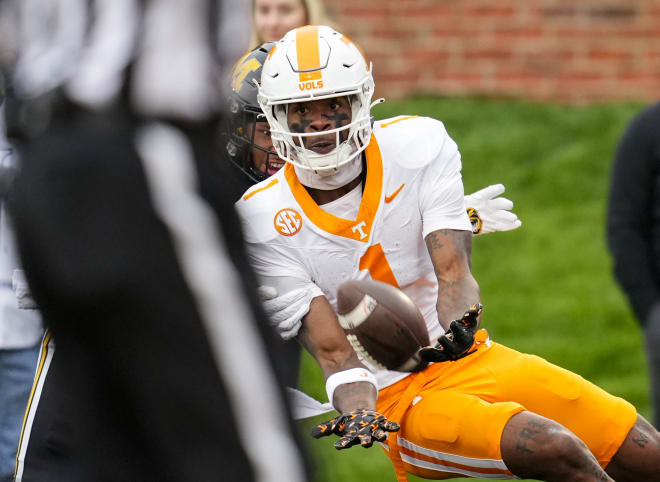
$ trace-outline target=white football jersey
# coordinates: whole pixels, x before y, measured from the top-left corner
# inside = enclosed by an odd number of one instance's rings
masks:
[[[319,208],[298,180],[292,165],[288,164],[276,174],[249,189],[236,204],[243,223],[250,260],[263,284],[273,286],[282,294],[301,288],[309,289],[309,295],[298,302],[307,304],[306,313],[313,297],[324,295],[335,309],[338,285],[348,280],[370,278],[396,285],[411,297],[425,317],[431,340],[435,340],[443,331],[436,314],[437,282],[424,239],[427,234],[439,229],[472,230],[465,208],[460,156],[456,143],[450,138],[441,122],[430,118],[414,116],[402,116],[375,122],[372,138],[365,152],[367,171],[365,186],[348,194]],[[408,374],[381,370],[371,365],[382,388],[402,378]]]

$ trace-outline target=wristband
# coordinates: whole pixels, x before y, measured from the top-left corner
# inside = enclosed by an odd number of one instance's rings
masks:
[[[330,402],[334,407],[333,399],[334,391],[339,385],[358,382],[366,382],[372,384],[378,392],[378,386],[376,377],[372,372],[364,368],[353,368],[343,371],[337,372],[329,376],[326,381],[326,391]]]

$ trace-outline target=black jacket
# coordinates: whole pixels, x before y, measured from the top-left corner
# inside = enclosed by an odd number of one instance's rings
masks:
[[[630,123],[619,144],[614,162],[611,180],[607,225],[608,246],[613,256],[615,277],[625,292],[640,323],[645,324],[651,306],[660,300],[660,102],[645,109]]]

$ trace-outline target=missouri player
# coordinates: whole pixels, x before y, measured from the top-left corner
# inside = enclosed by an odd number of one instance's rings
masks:
[[[307,26],[288,32],[264,64],[258,99],[270,126],[274,147],[287,166],[247,191],[237,204],[245,229],[251,261],[263,281],[293,301],[278,326],[284,337],[297,337],[321,365],[329,398],[341,416],[317,427],[315,435],[339,435],[339,449],[386,439],[386,431],[399,431],[386,442],[400,481],[409,473],[435,479],[466,476],[552,480],[660,480],[660,434],[626,401],[609,394],[580,377],[534,356],[523,354],[490,340],[485,330],[479,330],[480,312],[465,314],[469,306],[479,303],[479,287],[470,270],[472,226],[465,210],[459,150],[440,121],[412,115],[372,122],[370,108],[374,85],[370,68],[354,42],[325,26]],[[425,318],[432,340],[438,342],[427,358],[435,362],[417,375],[379,370],[358,359],[342,332],[334,310],[336,289],[344,280],[370,278],[397,285],[415,301]]]

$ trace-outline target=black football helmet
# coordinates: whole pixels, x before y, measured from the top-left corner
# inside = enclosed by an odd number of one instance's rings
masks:
[[[267,122],[257,101],[258,88],[256,83],[260,81],[263,63],[274,46],[275,42],[269,42],[261,45],[248,53],[237,62],[232,74],[232,92],[228,100],[229,117],[223,133],[225,146],[230,160],[255,183],[263,180],[271,175],[275,164],[282,166],[276,151],[265,148],[254,143],[256,122]],[[255,167],[252,154],[253,147],[266,153],[265,173]]]

